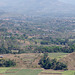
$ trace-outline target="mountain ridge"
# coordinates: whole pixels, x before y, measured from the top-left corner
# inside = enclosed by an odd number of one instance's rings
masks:
[[[13,12],[18,13],[29,15],[42,15],[51,14],[49,15],[54,14],[52,15],[58,14],[56,15],[60,14],[59,15],[63,14],[61,15],[66,14],[71,14],[69,13],[75,14],[72,12],[75,12],[75,10],[74,6],[64,3],[58,0],[22,0],[14,1],[16,0],[10,1],[12,0],[8,1],[10,0],[4,0],[0,2],[1,6],[0,4],[0,9],[2,9],[2,10],[7,12],[11,12],[15,13]],[[3,4],[4,5],[1,4],[2,2]]]

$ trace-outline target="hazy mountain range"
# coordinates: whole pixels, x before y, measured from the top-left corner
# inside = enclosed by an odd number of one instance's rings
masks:
[[[1,0],[0,3],[0,11],[2,12],[5,11],[3,12],[8,12],[12,13],[10,12],[15,13],[19,13],[29,15],[56,15],[54,16],[59,15],[63,15],[61,16],[66,15],[75,15],[75,9],[74,5],[71,5],[67,3],[62,2],[58,0]]]

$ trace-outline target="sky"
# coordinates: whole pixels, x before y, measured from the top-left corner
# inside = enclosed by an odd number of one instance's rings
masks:
[[[75,5],[75,0],[60,0],[60,1],[71,4]]]
[[[58,0],[60,1],[71,4],[74,4],[75,6],[75,0]],[[12,0],[0,0],[2,2],[8,2],[6,1],[10,2],[8,1],[13,2],[13,0]],[[20,1],[24,1],[25,0],[18,0]],[[15,0],[17,1],[19,1],[17,0]],[[34,0],[34,1],[35,1],[36,0]]]

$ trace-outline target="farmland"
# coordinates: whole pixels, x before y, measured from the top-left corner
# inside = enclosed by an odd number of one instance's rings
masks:
[[[37,75],[43,70],[39,69],[8,69],[8,70],[5,68],[4,68],[0,70],[1,73],[0,74],[5,75]],[[6,70],[5,71],[5,69],[6,69]]]
[[[48,54],[51,59],[57,58],[55,59],[59,60],[61,58],[65,57],[68,53],[50,53]]]
[[[36,69],[28,69],[14,68],[0,68],[0,75],[74,75],[75,71],[74,70],[72,71],[73,70],[65,71],[58,71],[50,70]]]
[[[45,70],[43,71],[38,75],[74,75],[75,73],[75,71],[57,71],[49,70]]]

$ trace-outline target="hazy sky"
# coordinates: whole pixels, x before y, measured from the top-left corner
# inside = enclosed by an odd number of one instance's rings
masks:
[[[71,4],[75,4],[75,0],[58,0],[60,1]],[[2,2],[14,2],[15,0],[0,0]],[[20,1],[29,1],[27,0],[19,0]],[[31,0],[34,1],[36,0]],[[18,0],[16,0],[17,2]]]
[[[66,3],[73,4],[75,5],[75,0],[59,0]]]

